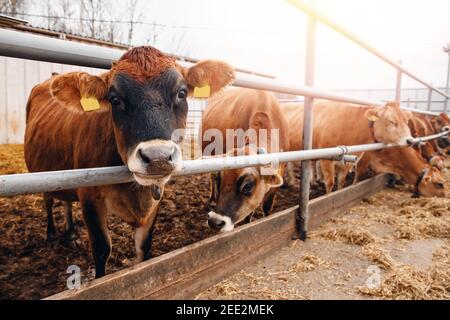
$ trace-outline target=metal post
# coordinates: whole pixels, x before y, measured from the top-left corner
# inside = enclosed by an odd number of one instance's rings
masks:
[[[447,74],[446,89],[446,93],[449,94],[450,94],[450,87],[449,89],[450,83],[450,44],[449,42],[445,48],[444,46],[444,52],[448,54],[448,69]],[[448,101],[449,101],[448,97],[445,97],[444,110],[444,112],[448,112]]]
[[[300,198],[299,211],[297,215],[297,227],[298,235],[301,240],[305,241],[307,237],[309,214],[310,177],[311,171],[311,161],[301,161],[301,167]],[[305,64],[305,86],[314,86],[315,53],[316,39],[316,20],[312,17],[308,15],[307,26],[306,53]],[[308,150],[312,149],[313,123],[313,97],[305,97],[304,110],[303,133],[303,150]]]
[[[427,111],[430,111],[431,110],[431,106],[432,92],[433,92],[431,88],[429,88],[428,91],[427,109]]]
[[[399,69],[397,69],[396,89],[395,97],[395,101],[399,103],[400,103],[401,99],[401,89],[402,71]],[[403,63],[402,62],[400,59],[399,64]]]

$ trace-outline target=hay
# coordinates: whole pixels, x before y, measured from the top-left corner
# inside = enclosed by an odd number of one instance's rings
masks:
[[[396,265],[396,263],[385,249],[377,245],[371,244],[369,244],[362,247],[362,253],[374,262],[386,270],[390,270],[394,268]]]
[[[327,264],[320,258],[312,254],[306,253],[308,254],[303,255],[299,262],[298,262],[294,264],[290,267],[290,271],[298,273],[299,272],[307,272],[315,270],[319,267],[323,266],[324,267],[328,267],[328,264]]]
[[[2,145],[0,149],[0,175],[8,174],[23,173],[28,172],[24,160],[23,145],[16,145],[10,144],[12,145]]]
[[[426,238],[450,238],[450,199],[423,198],[419,199],[413,199],[407,200],[400,204],[400,208],[393,213],[377,212],[372,218],[380,222],[386,223],[394,227],[394,237],[397,239],[409,239],[407,240]]]
[[[270,288],[269,289],[271,277],[267,277],[257,276],[249,272],[241,271],[232,277],[223,281],[197,296],[196,299],[201,299],[203,294],[213,292],[222,298],[236,299],[237,298],[247,298],[271,300],[309,299],[309,297],[299,294],[296,289],[287,287],[282,290]]]
[[[385,275],[379,288],[370,289],[366,287],[359,287],[358,291],[366,295],[388,299],[407,299],[411,300],[424,299],[450,299],[450,248],[446,247],[433,253],[434,259],[433,265],[426,270],[421,270],[411,266],[402,265],[394,267],[392,271]]]
[[[339,241],[349,244],[362,245],[360,246],[367,245],[373,243],[379,242],[381,240],[375,236],[367,230],[361,227],[357,226],[346,226],[338,229],[333,228],[317,231],[313,235],[318,237],[323,238],[328,240]]]

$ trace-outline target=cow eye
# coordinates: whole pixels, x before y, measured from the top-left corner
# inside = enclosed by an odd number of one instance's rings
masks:
[[[254,188],[254,183],[252,182],[247,182],[246,184],[242,186],[241,191],[246,195],[250,195],[252,192]]]
[[[183,100],[187,98],[187,90],[185,89],[181,89],[178,93],[178,99]]]
[[[122,103],[121,102],[119,98],[115,96],[113,97],[111,97],[110,100],[109,100],[112,105],[117,107],[118,106]]]
[[[437,189],[444,189],[444,184],[442,183],[436,183],[435,185]]]

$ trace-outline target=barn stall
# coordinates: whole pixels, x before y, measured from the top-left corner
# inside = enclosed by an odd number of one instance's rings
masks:
[[[61,299],[72,298],[192,298],[225,277],[290,242],[295,229],[295,221],[298,208],[293,206],[299,202],[299,188],[282,192],[276,210],[285,210],[242,227],[226,235],[214,235],[203,226],[206,220],[207,177],[203,176],[177,177],[169,185],[159,217],[159,226],[155,235],[156,255],[163,254],[156,258],[132,267],[132,257],[126,247],[132,247],[127,226],[111,217],[110,227],[113,231],[113,241],[118,252],[113,254],[110,266],[116,270],[122,270],[83,285],[81,289],[64,292],[52,297]],[[87,264],[86,234],[79,235],[82,240],[68,246],[62,245],[49,249],[43,240],[44,220],[36,231],[29,231],[29,223],[34,226],[41,211],[42,203],[38,196],[21,196],[1,199],[2,212],[11,212],[11,208],[23,208],[13,212],[14,217],[6,215],[5,228],[9,233],[4,257],[19,255],[10,267],[14,274],[23,276],[16,279],[6,277],[10,286],[15,286],[14,281],[31,279],[29,292],[34,292],[30,295],[13,291],[4,297],[26,297],[41,298],[61,290],[67,277],[64,270],[56,272],[62,276],[58,279],[47,270],[49,261],[62,264],[54,269],[61,270],[61,265],[75,264],[83,266],[85,280],[90,280],[92,267]],[[364,199],[383,188],[385,176],[379,176],[327,196],[318,198],[310,202],[301,200],[301,216],[304,220],[301,231],[305,232],[317,228],[329,215],[333,216]],[[380,105],[379,102],[345,97],[307,87],[297,88],[263,79],[257,80],[243,77],[236,80],[236,85],[276,91],[310,97],[306,102],[306,110],[312,105],[314,97],[359,103]],[[17,158],[10,159],[11,154],[21,155],[21,146],[6,146],[1,158],[14,166],[5,166],[5,173],[23,173],[23,164],[17,163]],[[24,193],[32,186],[18,183],[12,176],[3,178],[2,185],[15,192]],[[33,59],[54,60],[74,58],[69,56],[55,58],[55,52],[48,46],[40,52],[33,51]],[[18,46],[4,49],[3,55],[13,55],[30,59],[30,51],[20,51]],[[298,153],[290,160],[311,160],[314,156],[302,158],[306,153]],[[301,189],[303,200],[309,196],[309,185]],[[78,209],[76,214],[80,232],[84,231]],[[335,147],[335,156],[350,152],[347,148],[344,152]],[[22,238],[14,237],[15,232],[23,232],[26,236]],[[42,254],[44,260],[36,261],[29,256],[36,257]],[[401,72],[411,76],[404,68],[394,65]],[[310,135],[309,126],[305,126],[305,136]],[[449,215],[444,209],[444,226]],[[337,232],[336,238],[348,237]],[[311,45],[310,60],[315,51]],[[313,36],[313,20],[309,35]],[[8,44],[15,42],[9,37]],[[72,260],[67,257],[77,254]],[[309,173],[304,169],[302,176]],[[20,44],[20,39],[16,39],[16,44]],[[430,86],[430,90],[438,90]]]

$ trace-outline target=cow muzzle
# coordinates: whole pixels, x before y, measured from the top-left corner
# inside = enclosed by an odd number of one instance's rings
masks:
[[[228,232],[233,230],[234,228],[234,224],[231,219],[232,218],[217,213],[211,210],[208,214],[208,219],[207,223],[210,228],[217,231],[224,232]]]
[[[170,176],[173,172],[181,167],[182,158],[181,151],[178,145],[172,141],[162,140],[158,139],[139,143],[133,150],[128,158],[128,168],[133,174],[136,181],[140,184],[146,186],[155,184],[155,180],[158,181],[164,180],[166,183],[170,178]]]

